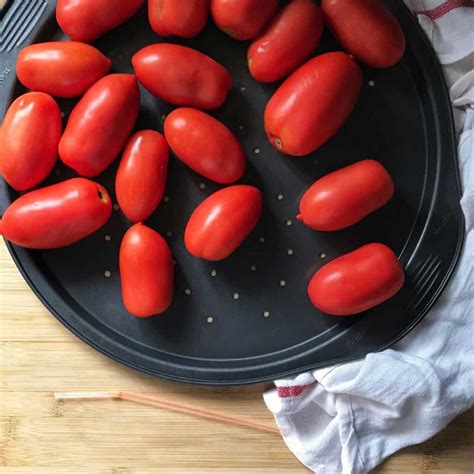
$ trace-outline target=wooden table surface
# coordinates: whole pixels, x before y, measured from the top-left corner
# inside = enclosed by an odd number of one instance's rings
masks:
[[[81,473],[141,474],[152,473],[303,473],[307,471],[292,455],[278,435],[268,434],[122,401],[56,402],[51,395],[54,391],[88,390],[128,390],[138,392],[152,392],[160,396],[270,423],[274,422],[262,400],[263,385],[221,389],[197,387],[158,380],[126,368],[98,353],[72,335],[52,317],[37,299],[19,275],[2,241],[0,245],[0,340],[1,344],[0,375],[0,412],[2,423],[0,434],[0,472],[20,474]],[[375,472],[382,473],[474,473],[474,409],[452,422],[444,431],[422,445],[408,448],[393,456]]]

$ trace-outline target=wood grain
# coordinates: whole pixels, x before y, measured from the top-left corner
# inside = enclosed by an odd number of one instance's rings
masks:
[[[10,474],[70,474],[74,473],[105,474],[250,473],[302,473],[307,472],[287,449],[283,441],[277,436],[121,401],[59,402],[53,399],[52,392],[75,390],[126,390],[152,393],[190,404],[195,403],[208,408],[269,423],[273,421],[261,398],[263,384],[238,388],[204,388],[158,380],[123,367],[91,349],[62,327],[43,307],[20,276],[2,242],[0,248],[0,412],[2,425],[0,431],[0,472]],[[395,455],[377,469],[376,473],[474,473],[474,409],[462,415],[437,436],[421,445],[409,448]]]

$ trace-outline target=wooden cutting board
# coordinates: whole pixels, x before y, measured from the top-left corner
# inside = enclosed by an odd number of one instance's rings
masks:
[[[197,387],[158,380],[126,368],[98,353],[72,335],[49,314],[24,282],[2,242],[0,246],[0,405],[2,428],[0,432],[0,472],[20,474],[81,473],[93,474],[200,473],[302,473],[307,472],[288,450],[279,436],[120,401],[68,402],[55,402],[51,395],[55,391],[90,390],[120,390],[152,392],[160,396],[270,423],[272,419],[262,400],[264,385],[219,389]],[[395,455],[376,471],[380,473],[459,473],[474,472],[474,409],[460,417],[433,439],[419,446],[411,447]]]

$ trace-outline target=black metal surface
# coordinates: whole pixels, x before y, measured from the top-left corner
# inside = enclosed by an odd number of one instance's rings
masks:
[[[246,44],[233,41],[210,24],[198,38],[190,41],[172,39],[207,53],[227,67],[234,77],[234,86],[225,105],[213,115],[224,121],[244,144],[249,167],[242,181],[260,187],[265,199],[264,215],[254,232],[236,253],[223,262],[212,263],[192,258],[183,247],[183,231],[189,215],[199,202],[220,187],[198,176],[175,159],[171,163],[165,201],[147,223],[167,237],[177,262],[174,301],[167,314],[149,319],[136,319],[126,313],[121,301],[118,267],[118,247],[129,224],[117,209],[108,224],[96,234],[68,248],[51,251],[30,251],[9,245],[9,249],[23,276],[50,311],[69,329],[98,350],[135,369],[166,378],[206,384],[240,384],[272,379],[302,370],[354,359],[391,345],[414,327],[433,304],[454,268],[462,242],[463,228],[451,107],[441,71],[428,42],[411,14],[400,2],[386,2],[399,18],[407,37],[408,46],[404,60],[394,68],[383,70],[364,69],[365,83],[359,103],[351,118],[333,139],[307,158],[288,158],[274,151],[263,134],[263,108],[277,85],[262,85],[252,80],[246,68]],[[363,315],[339,319],[318,313],[306,296],[307,281],[320,265],[369,241],[380,241],[394,248],[407,272],[407,284],[395,298]],[[393,177],[397,192],[389,204],[349,230],[318,234],[295,221],[300,196],[316,178],[367,156],[381,161]],[[33,42],[64,39],[54,20],[54,2],[49,2],[38,23],[27,26],[33,29],[24,43],[10,39],[11,51],[1,51],[0,78],[0,116],[13,98],[24,92],[14,77],[15,60],[21,46]],[[141,47],[162,40],[149,29],[144,9],[133,20],[103,37],[95,44],[113,60],[113,71],[131,72],[130,57]],[[136,129],[150,128],[162,131],[163,117],[172,108],[142,90],[142,109]],[[0,185],[0,212],[17,196],[3,181]],[[117,162],[97,179],[112,193]],[[55,182],[75,175],[61,163],[48,182]],[[326,33],[316,53],[339,48],[333,39]],[[60,101],[66,118],[74,102]],[[15,6],[15,1],[3,21],[7,21]],[[43,4],[40,0],[21,2]]]

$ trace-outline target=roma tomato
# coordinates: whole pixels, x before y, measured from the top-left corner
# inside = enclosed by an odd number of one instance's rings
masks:
[[[111,66],[111,60],[94,47],[83,43],[72,41],[68,42],[53,42],[33,44],[24,48],[19,54],[16,69],[18,79],[26,87],[33,90],[44,92],[56,97],[67,98],[75,97],[83,94],[96,82],[108,72]]]
[[[129,220],[133,222],[145,221],[155,210],[161,201],[165,189],[167,177],[169,155],[168,146],[165,139],[160,133],[150,130],[144,130],[134,134],[129,140],[126,146],[117,172],[115,186],[117,199],[122,211]]]
[[[215,192],[203,201],[193,212],[186,227],[184,239],[187,250],[194,256],[213,261],[223,260],[236,250],[251,232],[259,220],[262,209],[262,194],[257,188],[247,185],[235,185]]]
[[[323,17],[321,9],[311,0],[294,0],[283,8],[274,18],[263,34],[255,39],[250,46],[247,55],[249,69],[252,76],[260,82],[273,82],[281,79],[290,73],[304,62],[319,43],[323,30]]]
[[[356,104],[362,84],[362,71],[355,61],[349,56],[340,52],[331,52],[313,58],[299,68],[284,81],[271,98],[266,107],[264,115],[265,129],[268,137],[273,146],[283,153],[295,156],[302,156],[312,152],[332,137],[348,118]]]
[[[5,116],[0,132],[0,172],[9,185],[18,191],[24,191],[32,188],[39,184],[49,175],[57,160],[58,144],[61,137],[62,125],[61,112],[58,105],[53,98],[46,94],[39,92],[32,92],[23,95],[16,99],[9,108]]]
[[[365,245],[354,251],[337,258],[320,268],[311,279],[308,286],[308,294],[313,305],[323,312],[333,315],[340,316],[352,315],[365,311],[378,305],[392,297],[400,290],[404,283],[404,271],[393,251],[385,245],[378,243],[373,243]]]
[[[96,231],[106,223],[112,213],[112,202],[106,190],[99,184],[83,178],[75,178],[24,194],[10,205],[5,212],[0,222],[0,235],[15,244],[23,247],[37,249],[51,249],[63,247],[74,243],[88,236]]]
[[[133,56],[132,61],[136,75],[145,88],[154,95],[172,104],[182,106],[189,106],[204,109],[212,109],[220,107],[224,102],[228,93],[232,86],[232,79],[229,72],[225,68],[209,57],[198,51],[184,46],[162,43],[148,46],[140,50]]]
[[[104,171],[119,154],[132,130],[138,115],[140,103],[140,97],[137,82],[134,75],[124,74],[113,74],[104,77],[91,87],[74,108],[70,115],[66,128],[59,144],[59,155],[63,162],[72,168],[82,176],[93,177]]]
[[[240,40],[247,40],[255,38],[265,27],[269,22],[276,11],[278,7],[279,0],[211,0],[211,13],[215,23],[222,30],[235,39]]]
[[[393,66],[402,58],[405,50],[406,42],[404,34],[399,24],[395,18],[383,5],[379,0],[323,0],[321,5],[327,26],[344,48],[362,62],[374,68],[383,68]]]
[[[321,231],[333,231],[345,228],[358,222],[371,213],[384,205],[392,198],[394,191],[393,182],[389,174],[381,164],[374,160],[366,159],[333,172],[319,179],[306,191],[300,202],[300,213],[296,218],[311,228]]]
[[[174,35],[187,38],[192,38],[199,34],[205,27],[209,13],[209,4],[210,0],[148,0],[148,14],[151,27],[159,36],[167,36]]]
[[[56,8],[56,19],[61,28],[72,40],[85,42],[89,43],[97,39],[108,31],[124,23],[132,17],[143,4],[145,0],[58,0]]]
[[[164,312],[171,304],[173,292],[174,268],[172,256],[167,243],[157,232],[142,224],[136,224],[127,230],[122,241],[119,254],[119,262],[123,302],[128,312],[137,317],[147,317]]]
[[[170,113],[167,117],[164,124],[164,132],[169,145],[178,158],[196,172],[209,179],[221,184],[229,184],[234,182],[242,176],[245,170],[245,155],[242,147],[236,138],[226,126],[213,117],[199,110],[187,108],[179,108]]]

